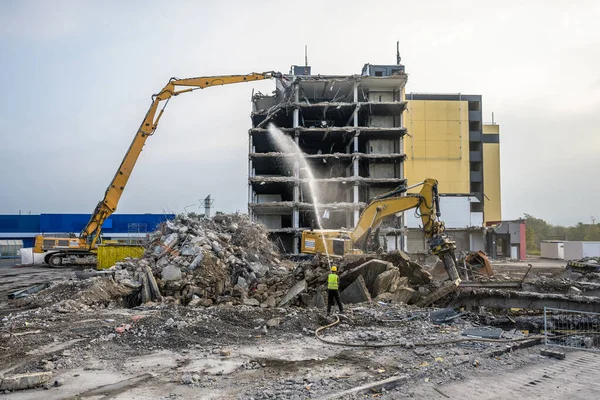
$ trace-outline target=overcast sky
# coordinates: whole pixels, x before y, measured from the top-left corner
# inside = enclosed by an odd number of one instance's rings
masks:
[[[0,213],[89,213],[100,200],[150,104],[150,96],[160,90],[170,77],[235,74],[272,70],[289,71],[289,65],[304,63],[304,45],[308,45],[309,63],[320,74],[359,74],[363,63],[394,64],[396,40],[400,40],[402,60],[409,75],[407,92],[442,92],[482,94],[484,121],[490,121],[492,111],[501,129],[502,196],[504,220],[530,213],[554,223],[571,224],[600,216],[600,131],[600,1],[419,1],[281,1],[0,1],[0,166]],[[270,93],[275,85],[271,81],[205,89],[172,99],[155,135],[148,140],[118,207],[119,213],[178,212],[211,193],[218,211],[247,211],[247,160],[252,90]]]

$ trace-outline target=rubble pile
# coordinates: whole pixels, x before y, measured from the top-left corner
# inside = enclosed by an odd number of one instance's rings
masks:
[[[420,265],[411,261],[407,255],[399,250],[391,253],[379,255],[347,255],[339,263],[340,283],[339,287],[342,303],[359,303],[372,300],[390,303],[413,304],[437,288],[437,284],[433,284],[431,275]],[[329,272],[329,265],[326,260],[322,259],[311,262],[300,263],[294,270],[294,277],[297,282],[290,290],[282,300],[281,305],[288,304],[323,307],[327,301],[326,288],[327,276]],[[332,259],[331,263],[337,263]]]
[[[123,285],[140,290],[140,304],[152,301],[173,300],[185,304],[208,306],[221,303],[268,307],[275,307],[291,284],[292,263],[281,259],[278,250],[268,237],[266,227],[251,221],[247,215],[237,214],[219,214],[212,218],[207,218],[194,214],[180,214],[172,221],[167,221],[156,231],[151,234],[149,244],[142,258],[119,262],[108,270],[114,272],[115,280]]]
[[[107,308],[115,308],[121,306],[127,305],[127,300],[132,294],[132,289],[116,283],[113,280],[100,277],[94,277],[86,280],[63,280],[50,283],[47,288],[37,293],[18,299],[16,305],[25,308],[43,307],[59,313],[69,313]]]

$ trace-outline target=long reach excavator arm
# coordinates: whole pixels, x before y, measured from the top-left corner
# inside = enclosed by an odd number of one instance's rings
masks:
[[[208,87],[263,80],[281,76],[281,73],[272,72],[254,73],[243,75],[212,76],[181,79],[171,78],[165,87],[158,93],[152,96],[152,103],[119,167],[105,192],[104,198],[97,205],[89,221],[80,234],[80,239],[85,242],[90,250],[94,248],[100,235],[103,223],[116,209],[119,201],[143,147],[148,137],[153,135],[162,116],[165,108],[171,97],[199,89],[203,89]],[[164,102],[164,106],[159,110],[160,105]]]

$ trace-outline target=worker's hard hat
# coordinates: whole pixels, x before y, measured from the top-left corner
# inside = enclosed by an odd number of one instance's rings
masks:
[[[338,271],[337,270],[337,265],[336,267],[335,265],[331,267],[331,271],[334,272]]]

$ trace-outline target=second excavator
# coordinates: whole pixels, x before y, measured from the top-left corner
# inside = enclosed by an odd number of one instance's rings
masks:
[[[346,254],[360,254],[369,251],[373,233],[385,219],[410,209],[416,209],[422,221],[424,234],[429,246],[429,252],[439,257],[442,262],[451,280],[458,283],[461,277],[456,267],[455,244],[444,232],[445,228],[443,222],[439,220],[441,215],[439,203],[438,182],[434,179],[428,179],[413,186],[400,186],[394,190],[371,199],[363,211],[353,231],[340,230],[306,230],[302,232],[301,252],[305,254],[326,254],[336,257],[340,257]],[[422,186],[420,193],[407,193],[411,188]]]

